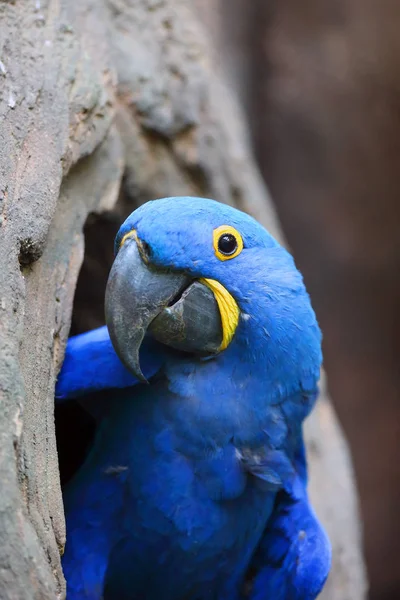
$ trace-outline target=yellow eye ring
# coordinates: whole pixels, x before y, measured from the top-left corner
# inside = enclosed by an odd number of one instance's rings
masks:
[[[243,241],[239,232],[234,228],[228,225],[222,225],[214,230],[213,235],[213,244],[216,257],[222,261],[233,259],[241,253],[243,249]]]

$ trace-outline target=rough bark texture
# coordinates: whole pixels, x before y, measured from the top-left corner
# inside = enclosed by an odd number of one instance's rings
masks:
[[[116,207],[99,221],[109,233],[139,203],[154,197],[185,194],[209,196],[249,211],[274,232],[278,229],[269,198],[249,154],[243,122],[236,105],[210,65],[208,46],[186,0],[53,0],[30,2],[18,0],[0,3],[0,408],[0,599],[61,599],[66,591],[59,561],[65,537],[56,448],[53,400],[54,384],[69,330],[75,285],[83,256],[83,226],[89,213],[110,211],[119,197]],[[88,306],[87,295],[78,292],[75,304],[75,329],[91,327],[102,321],[102,287],[109,263],[98,269],[90,249],[112,241],[94,226],[83,271],[99,293]],[[343,454],[345,446],[333,424],[329,436],[316,434],[321,451],[315,462],[335,451]],[[353,489],[347,461],[340,475],[347,490]],[[316,494],[321,507],[332,506],[319,485]],[[354,505],[341,509],[354,524],[358,522]],[[347,541],[358,553],[357,533]],[[332,513],[329,527],[334,531],[336,516]]]
[[[1,2],[0,169],[1,219],[0,242],[1,319],[0,328],[0,392],[1,408],[0,431],[0,598],[5,599],[47,599],[63,595],[64,583],[60,567],[60,551],[66,542],[58,471],[53,412],[54,382],[68,331],[75,283],[83,256],[82,229],[87,213],[115,202],[122,170],[122,147],[111,128],[114,100],[113,72],[109,65],[110,53],[104,39],[104,26],[107,22],[99,6],[95,11],[87,10],[89,3],[29,2]]]

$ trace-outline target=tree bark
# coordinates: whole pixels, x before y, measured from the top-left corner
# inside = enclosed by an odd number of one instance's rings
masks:
[[[83,256],[83,228],[89,213],[102,213],[110,234],[99,240],[96,220],[89,240],[83,272],[98,291],[89,306],[82,280],[75,299],[74,324],[76,331],[101,324],[104,284],[112,254],[107,252],[102,265],[93,264],[102,241],[111,248],[111,233],[133,208],[147,199],[171,195],[198,195],[212,197],[250,212],[272,231],[280,235],[270,200],[248,149],[246,129],[238,107],[211,64],[208,43],[186,0],[38,0],[28,3],[22,0],[0,1],[0,318],[0,597],[5,600],[52,599],[65,597],[65,585],[59,559],[66,541],[54,425],[54,387],[70,326],[75,287]],[[345,446],[334,425],[329,436],[317,434],[318,444],[328,455],[336,440],[339,454]],[[318,489],[316,494],[325,507],[324,490]],[[348,515],[357,522],[356,510],[351,505]],[[351,480],[344,475],[345,485],[351,488]],[[348,541],[358,546],[356,537]]]

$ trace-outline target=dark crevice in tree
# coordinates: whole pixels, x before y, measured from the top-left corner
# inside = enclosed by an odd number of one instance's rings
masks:
[[[85,244],[85,251],[84,260],[80,272],[75,293],[70,335],[75,335],[105,325],[104,312],[104,294],[109,271],[114,258],[113,249],[114,239],[122,221],[121,217],[114,210],[106,213],[89,215],[84,228]]]
[[[94,419],[76,402],[69,402],[55,408],[56,433],[61,483],[62,487],[66,484],[78,470],[83,463],[89,451],[94,438],[96,428]]]
[[[108,212],[100,214],[89,214],[84,227],[85,245],[85,255],[78,279],[74,300],[70,335],[75,335],[104,325],[104,293],[109,271],[113,260],[113,241],[123,219],[115,212]],[[68,482],[81,466],[89,451],[94,438],[96,427],[95,421],[79,403],[75,401],[56,406],[55,411],[56,432],[61,481],[62,486]]]
[[[84,228],[85,252],[76,287],[74,299],[70,335],[76,335],[105,325],[104,308],[104,295],[109,272],[114,259],[114,240],[121,224],[134,208],[136,200],[130,198],[123,192],[123,185],[119,200],[113,210],[98,214],[92,213],[88,216]],[[82,465],[89,451],[95,435],[96,423],[92,416],[77,402],[72,401],[55,407],[56,432],[61,481],[62,486],[66,484]]]

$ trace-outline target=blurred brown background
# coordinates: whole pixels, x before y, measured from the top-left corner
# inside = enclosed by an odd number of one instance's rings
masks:
[[[400,597],[400,370],[399,366],[400,310],[400,4],[392,0],[302,0],[251,0],[198,0],[199,8],[218,47],[217,58],[241,99],[251,125],[253,142],[260,167],[271,192],[286,236],[305,279],[324,332],[324,352],[330,392],[350,445],[354,461],[363,517],[365,554],[369,573],[371,600],[394,600]]]

